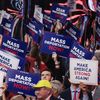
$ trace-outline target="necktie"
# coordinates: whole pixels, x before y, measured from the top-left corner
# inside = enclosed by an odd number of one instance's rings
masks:
[[[74,91],[74,96],[73,100],[77,100],[76,97],[76,95],[77,91]]]

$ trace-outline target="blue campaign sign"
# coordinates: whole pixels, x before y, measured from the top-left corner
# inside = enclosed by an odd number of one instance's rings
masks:
[[[38,43],[40,42],[40,38],[42,30],[41,29],[41,33],[38,27],[36,26],[35,22],[33,22],[30,20],[28,20],[26,26],[26,33],[28,33],[31,37],[32,35],[33,40],[37,43]]]
[[[69,8],[66,6],[61,6],[56,4],[52,6],[51,9],[51,15],[50,15],[52,19],[56,20],[59,19],[63,24],[65,22],[69,12]]]
[[[50,30],[52,25],[53,21],[50,16],[50,14],[45,13],[43,17],[43,23],[46,28]]]
[[[40,37],[43,33],[42,31],[44,27],[45,26],[33,17],[31,21],[33,22],[36,27],[37,29],[38,27],[39,32]]]
[[[27,49],[27,44],[24,42],[10,37],[7,37],[3,36],[2,45],[1,43],[1,48],[14,54],[19,56],[23,58],[25,58],[26,53]]]
[[[10,69],[10,70],[7,71],[7,82],[8,88],[7,89],[8,91],[21,94],[34,96],[34,91],[33,87],[36,83],[37,85],[37,83],[40,79],[40,74],[36,73],[37,74],[32,74],[21,71],[15,70]]]
[[[45,32],[43,38],[41,42],[40,51],[48,54],[52,54],[52,52],[55,52],[59,55],[64,57],[68,57],[69,56],[70,48],[73,42],[73,41],[70,37],[66,37],[62,35],[59,35],[55,33]]]
[[[87,59],[90,60],[93,56],[95,54],[89,51],[85,48],[80,45],[80,44],[75,41],[74,41],[73,45],[72,45],[70,53],[70,57],[83,59]]]
[[[3,35],[6,35],[9,36],[7,35],[11,36],[13,26],[14,22],[14,20],[12,19],[3,18],[1,25],[3,29],[3,32],[5,29],[7,33],[4,32]]]
[[[68,21],[67,20],[64,26],[65,29],[64,29],[66,33],[70,35],[72,37],[74,38],[72,39],[78,40],[81,35],[81,31],[70,22]]]

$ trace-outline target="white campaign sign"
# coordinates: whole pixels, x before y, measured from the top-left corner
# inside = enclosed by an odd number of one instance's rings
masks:
[[[12,55],[3,51],[0,50],[0,63],[2,66],[6,66],[8,68],[14,69],[18,69],[19,62],[20,60]]]
[[[73,83],[78,83],[83,82],[84,84],[91,85],[98,85],[98,61],[92,60],[87,60],[72,58],[70,58],[70,81]]]
[[[41,23],[43,23],[43,19],[42,8],[37,5],[35,5],[34,18],[36,19]]]

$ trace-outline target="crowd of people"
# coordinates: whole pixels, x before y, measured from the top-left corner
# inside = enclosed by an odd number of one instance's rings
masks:
[[[88,38],[87,39],[84,43],[85,43],[84,48],[95,53],[91,60],[95,60],[98,61],[98,85],[89,85],[82,82],[78,83],[77,84],[70,81],[70,74],[72,74],[69,69],[70,65],[69,61],[70,59],[71,58],[67,57],[66,58],[59,55],[55,52],[52,52],[52,54],[48,54],[40,52],[40,45],[35,42],[29,34],[25,33],[24,37],[24,41],[29,45],[31,49],[28,51],[26,56],[25,57],[26,62],[24,71],[32,74],[37,73],[39,73],[41,78],[42,79],[38,81],[38,83],[33,86],[33,87],[35,91],[35,96],[30,96],[30,95],[13,93],[7,90],[7,84],[5,79],[2,87],[0,87],[0,90],[2,90],[2,95],[0,96],[0,100],[100,100],[100,46],[95,47],[95,51],[91,46],[93,41]],[[52,25],[50,31],[50,32],[54,32],[56,34],[64,35],[63,24],[59,21],[61,20],[56,20]],[[83,47],[83,45],[84,44],[80,43],[80,39],[76,42],[79,42]],[[47,31],[46,27],[45,29],[44,27],[44,31]],[[82,40],[82,38],[81,37],[81,42],[83,42]]]
[[[57,53],[54,52],[50,55],[45,54],[41,54],[38,49],[39,49],[38,45],[37,45],[33,43],[33,45],[29,53],[29,54],[26,55],[26,59],[25,72],[34,73],[39,73],[41,77],[41,80],[34,86],[33,87],[35,90],[35,96],[24,95],[11,93],[12,92],[7,91],[7,85],[5,82],[4,85],[2,88],[3,90],[3,95],[1,96],[1,100],[99,100],[100,98],[100,85],[96,86],[88,85],[81,82],[80,83],[80,84],[71,83],[70,80],[69,63],[69,58],[65,59],[58,56]],[[95,54],[92,59],[94,60],[98,60],[99,62],[99,67],[100,65],[100,52],[98,53],[99,50],[96,50]],[[98,73],[99,75],[100,73],[100,67]]]

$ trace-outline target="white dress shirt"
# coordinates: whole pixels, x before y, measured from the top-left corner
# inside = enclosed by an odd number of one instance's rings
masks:
[[[71,92],[71,96],[72,100],[74,99],[74,93],[76,90],[76,100],[80,100],[79,99],[80,88],[74,89],[72,85],[71,86],[70,88]]]

